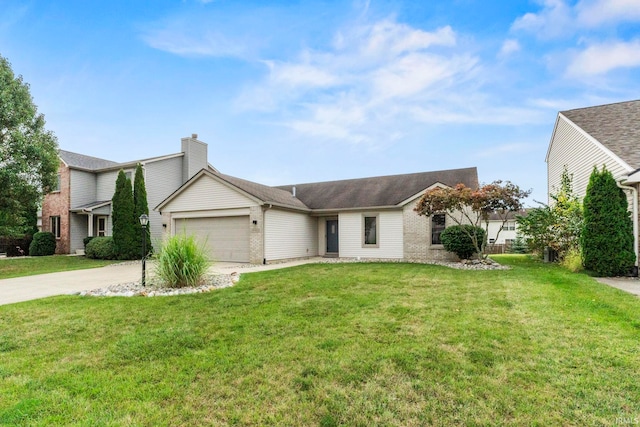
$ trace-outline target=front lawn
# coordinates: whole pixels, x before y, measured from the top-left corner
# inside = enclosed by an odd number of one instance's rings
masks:
[[[46,425],[147,426],[203,425],[369,426],[474,425],[617,425],[640,418],[640,299],[598,283],[591,278],[516,256],[505,256],[499,261],[514,265],[510,271],[460,271],[438,266],[407,264],[319,264],[243,275],[235,287],[209,293],[175,297],[133,298],[58,297],[0,307],[0,424],[34,426]]]
[[[30,257],[20,257],[4,259],[0,259],[0,279],[4,279],[18,277],[49,273],[74,270],[86,269],[100,267],[118,262],[120,261],[100,260],[89,259],[83,256],[73,256],[58,255],[54,256]]]

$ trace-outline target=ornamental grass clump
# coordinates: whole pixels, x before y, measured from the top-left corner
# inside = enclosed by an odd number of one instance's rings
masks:
[[[164,286],[175,288],[194,286],[201,284],[209,265],[204,246],[199,244],[193,235],[178,234],[171,237],[165,242],[157,256],[156,269],[156,274]]]

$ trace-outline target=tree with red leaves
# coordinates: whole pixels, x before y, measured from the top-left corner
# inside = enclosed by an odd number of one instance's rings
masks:
[[[454,187],[436,187],[427,191],[418,202],[414,210],[420,215],[430,216],[434,214],[445,214],[459,225],[468,224],[478,227],[484,222],[486,232],[488,236],[489,215],[496,214],[502,222],[501,231],[510,215],[523,209],[522,199],[528,197],[531,192],[522,190],[516,185],[508,181],[504,182],[498,180],[490,184],[486,184],[475,190],[467,187],[463,184],[459,184]],[[480,239],[475,233],[469,235],[474,244],[478,254],[483,254],[483,258],[487,258],[485,252],[486,243],[485,239]]]

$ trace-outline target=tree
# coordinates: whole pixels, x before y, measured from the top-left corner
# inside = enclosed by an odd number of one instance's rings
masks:
[[[134,217],[137,221],[137,226],[138,234],[143,234],[142,227],[139,222],[139,217],[143,214],[149,215],[149,210],[148,206],[146,189],[143,170],[141,164],[138,164],[135,172],[133,193],[134,209]],[[151,253],[153,250],[151,243],[149,231],[150,227],[150,222],[144,231],[145,235],[147,253]],[[142,254],[142,243],[139,238],[137,247],[138,249],[138,253]]]
[[[628,202],[623,190],[618,187],[612,174],[604,166],[601,172],[595,166],[591,175],[584,200],[584,227],[581,240],[584,266],[599,275],[606,276],[627,275],[631,270],[635,261],[633,227],[628,208]]]
[[[123,170],[120,170],[116,182],[116,186],[112,202],[112,216],[113,228],[112,233],[115,255],[117,259],[136,259],[140,257],[140,252],[138,244],[139,238],[136,232],[138,220],[134,215],[134,209],[132,187],[131,181],[126,176]]]
[[[477,189],[473,190],[460,183],[454,187],[436,187],[427,191],[418,202],[414,210],[420,215],[430,216],[434,214],[444,213],[458,225],[468,224],[478,227],[484,221],[485,229],[485,236],[488,235],[489,215],[493,213],[497,215],[502,222],[501,231],[507,221],[510,214],[520,211],[523,207],[522,200],[529,195],[530,191],[523,191],[516,185],[510,182],[494,181],[493,183],[484,185]],[[478,254],[484,254],[486,239],[473,232],[468,231],[468,236],[472,241]],[[474,230],[472,227],[465,230]]]
[[[573,178],[565,165],[561,178],[561,186],[556,192],[549,195],[553,202],[551,206],[540,203],[542,207],[530,210],[527,216],[517,218],[520,233],[526,237],[528,247],[537,254],[542,255],[545,247],[550,247],[556,251],[560,260],[564,259],[565,255],[572,251],[578,251],[580,247],[580,238],[583,227],[583,219],[582,204],[573,191]]]
[[[33,211],[37,209],[44,194],[55,186],[59,161],[57,155],[58,146],[55,135],[44,128],[45,123],[44,116],[38,113],[29,91],[29,85],[23,82],[22,76],[15,76],[7,59],[0,55],[0,234],[7,235],[23,234],[31,224]]]

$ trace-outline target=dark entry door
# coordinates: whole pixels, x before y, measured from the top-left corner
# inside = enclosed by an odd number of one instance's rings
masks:
[[[327,247],[326,249],[327,253],[338,253],[338,220],[327,220],[326,223]]]

